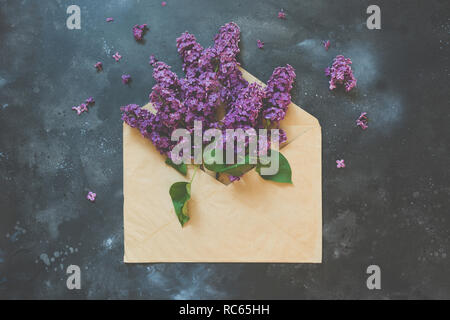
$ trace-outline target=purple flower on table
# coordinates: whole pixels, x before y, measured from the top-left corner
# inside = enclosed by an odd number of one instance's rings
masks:
[[[114,58],[117,63],[122,57],[117,51],[112,57]]]
[[[75,110],[77,113],[77,115],[81,115],[83,112],[87,112],[88,110],[87,105],[84,103],[80,104],[82,105],[72,107],[72,110]]]
[[[106,18],[106,22],[111,22],[115,20],[111,17],[107,17],[109,18]]]
[[[323,40],[323,45],[326,50],[327,52],[330,46],[330,41],[328,40],[324,41]]]
[[[90,97],[85,100],[85,104],[89,106],[90,105],[95,104],[95,101],[93,97]]]
[[[89,201],[94,202],[96,199],[97,194],[91,191],[89,191],[86,197]]]
[[[93,66],[98,70],[96,71],[101,71],[103,70],[103,66],[102,62],[98,62]]]
[[[348,92],[356,86],[357,81],[353,74],[351,66],[352,62],[350,58],[346,58],[342,55],[337,55],[333,61],[332,66],[325,69],[325,75],[331,77],[329,82],[329,86],[330,90],[334,89],[339,85],[344,85],[346,91]]]
[[[281,19],[285,19],[286,17],[286,15],[283,9],[281,9],[278,13],[278,18]]]
[[[260,41],[262,40],[257,40],[257,45],[259,49],[263,49],[264,45],[264,42]]]
[[[127,74],[125,74],[121,76],[122,80],[122,81],[124,84],[128,84],[130,82],[131,78],[131,76]]]
[[[143,38],[145,32],[148,28],[147,29],[147,24],[143,24],[141,25],[135,25],[133,28],[133,34],[136,41],[141,41]]]
[[[360,129],[366,130],[368,128],[368,124],[369,120],[366,112],[363,112],[356,121],[356,125],[360,127],[362,128]]]
[[[91,97],[90,97],[85,100],[85,103],[83,103],[78,106],[71,107],[73,108],[71,109],[77,112],[77,115],[81,115],[84,112],[88,112],[88,107],[89,105],[93,105],[95,102],[93,98]]]
[[[346,167],[345,163],[343,159],[339,160],[336,160],[337,166],[337,168],[344,168]]]

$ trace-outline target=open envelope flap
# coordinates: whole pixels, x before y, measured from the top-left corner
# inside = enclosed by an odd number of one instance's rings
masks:
[[[253,170],[245,174],[240,181],[227,186],[214,179],[206,173],[199,170],[192,186],[192,198],[188,204],[191,220],[182,228],[177,221],[168,191],[172,182],[189,180],[172,168],[164,164],[164,159],[157,151],[150,141],[141,137],[139,131],[124,125],[124,200],[125,262],[315,262],[321,262],[322,251],[321,190],[321,129],[316,119],[298,107],[291,106],[286,117],[284,127],[291,142],[282,149],[292,168],[293,185],[281,184],[264,180]],[[248,81],[250,76],[243,71]],[[193,169],[189,169],[189,178]]]

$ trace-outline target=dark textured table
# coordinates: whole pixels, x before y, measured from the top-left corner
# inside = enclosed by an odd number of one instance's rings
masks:
[[[166,8],[157,1],[45,1],[0,1],[0,298],[301,298],[450,298],[449,139],[449,61],[450,1],[376,1],[381,8],[382,30],[368,30],[366,9],[371,1],[168,1]],[[323,264],[162,264],[128,265],[123,264],[123,242],[122,127],[119,107],[130,103],[145,104],[154,81],[148,59],[153,54],[168,63],[181,76],[181,62],[176,51],[175,38],[188,29],[205,46],[209,46],[219,27],[231,20],[241,27],[241,62],[246,69],[265,82],[275,67],[288,63],[294,66],[298,75],[293,97],[294,102],[319,119],[323,133]],[[347,94],[340,90],[330,91],[323,70],[338,53],[352,58],[358,87]],[[82,289],[69,291],[66,286],[66,269],[71,263],[81,267]],[[366,269],[371,263],[381,267],[381,290],[368,290]],[[66,9],[72,3],[81,7],[81,30],[68,30]],[[79,116],[70,108],[84,101],[90,95],[97,101],[90,111]],[[131,30],[133,25],[143,23],[150,27],[142,44],[135,42]],[[354,125],[360,112],[368,112],[370,123],[366,132]],[[91,204],[84,196],[90,189],[98,193],[97,201]],[[122,85],[122,73],[130,73],[134,81],[128,86]],[[105,71],[97,73],[92,65],[103,60]],[[336,159],[345,159],[347,168],[336,169]],[[117,50],[124,57],[118,64],[111,57]],[[286,20],[277,19],[279,8],[285,8]],[[321,40],[331,40],[329,52],[322,47]],[[263,51],[257,48],[256,39],[266,42]],[[113,17],[115,22],[105,23],[105,17]]]

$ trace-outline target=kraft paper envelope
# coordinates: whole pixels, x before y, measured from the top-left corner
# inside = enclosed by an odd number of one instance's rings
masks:
[[[278,183],[262,179],[254,169],[246,173],[239,181],[226,185],[216,180],[202,170],[198,171],[191,188],[191,199],[188,204],[190,221],[182,228],[175,214],[169,191],[171,184],[178,181],[189,181],[194,170],[190,167],[186,178],[164,162],[164,158],[149,141],[141,136],[138,130],[125,125],[123,130],[124,190],[124,262],[130,263],[173,262],[274,262],[297,263],[321,263],[322,257],[321,143],[321,127],[315,118],[292,103],[280,126],[287,131],[288,143],[280,150],[288,160],[292,170],[293,185]],[[250,82],[259,81],[242,69],[245,78]]]

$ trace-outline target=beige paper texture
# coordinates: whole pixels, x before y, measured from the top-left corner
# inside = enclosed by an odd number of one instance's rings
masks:
[[[263,180],[254,169],[244,175],[241,180],[228,185],[223,184],[199,169],[191,187],[192,197],[188,204],[190,220],[182,229],[175,214],[169,192],[170,185],[178,181],[189,181],[194,169],[189,168],[188,177],[184,177],[175,170],[164,163],[164,159],[148,139],[143,138],[137,130],[124,125],[123,130],[124,190],[124,262],[130,263],[173,262],[273,262],[296,263],[320,263],[322,259],[321,135],[321,129],[318,120],[292,103],[281,126],[287,131],[288,144],[281,149],[291,166],[293,185],[284,184]],[[245,78],[250,82],[259,81],[242,69]]]

